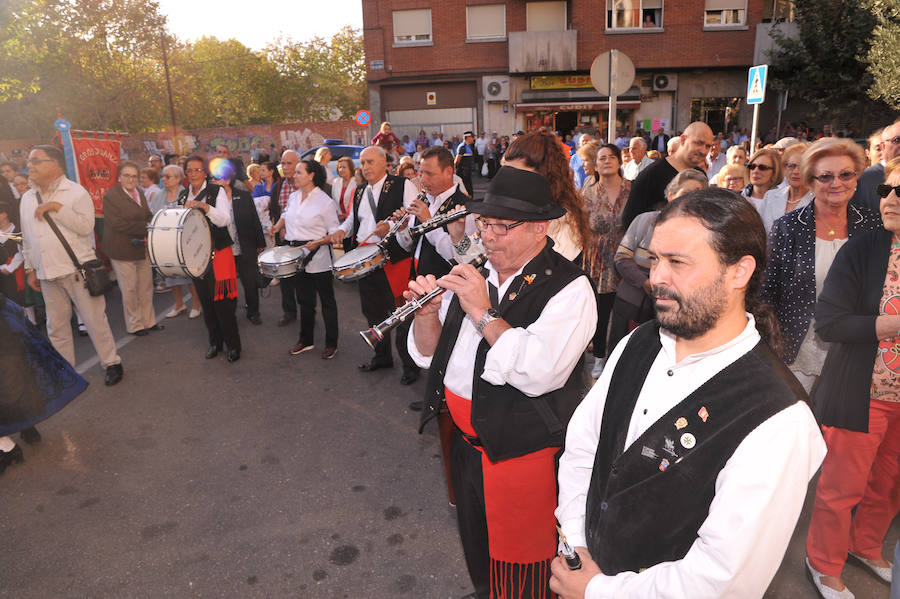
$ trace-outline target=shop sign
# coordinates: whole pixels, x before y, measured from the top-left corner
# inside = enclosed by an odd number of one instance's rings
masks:
[[[583,75],[559,75],[537,76],[531,77],[530,84],[530,89],[535,90],[566,89],[594,89],[589,74]]]

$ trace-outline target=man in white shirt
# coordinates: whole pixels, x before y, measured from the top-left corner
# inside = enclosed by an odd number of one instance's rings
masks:
[[[557,518],[570,545],[577,548],[583,567],[572,571],[560,557],[553,561],[551,587],[562,599],[715,598],[757,599],[762,597],[779,566],[803,506],[808,483],[822,462],[826,448],[801,387],[768,345],[777,335],[772,312],[756,300],[765,264],[766,238],[762,223],[753,206],[726,190],[713,188],[687,194],[667,205],[659,215],[650,248],[652,262],[650,279],[658,320],[642,325],[616,347],[603,374],[572,417],[567,431],[565,452],[560,461]]]
[[[370,145],[360,153],[360,163],[367,185],[358,187],[354,197],[353,209],[337,231],[332,236],[332,243],[341,244],[345,236],[351,238],[351,250],[361,245],[378,243],[388,234],[390,227],[388,220],[397,209],[410,206],[419,193],[413,182],[405,178],[387,174],[387,156],[382,148]],[[408,280],[409,268],[408,254],[394,238],[387,241],[386,248],[389,260],[384,266],[359,279],[358,286],[362,310],[370,327],[381,323],[396,307],[396,298],[401,296]],[[368,362],[359,365],[360,370],[367,372],[394,367],[389,332],[375,348],[375,356]],[[398,339],[397,344],[399,354],[404,363],[404,374],[418,370],[406,352],[406,341]]]
[[[123,370],[105,312],[105,296],[91,296],[81,275],[45,216],[49,214],[80,264],[96,259],[94,248],[94,205],[87,190],[65,177],[65,160],[61,151],[53,146],[39,145],[30,152],[28,162],[30,179],[36,186],[23,195],[20,206],[20,216],[23,235],[23,253],[27,284],[33,289],[42,293],[46,305],[48,337],[56,350],[74,366],[75,354],[70,322],[72,302],[82,318],[105,371],[105,385],[114,385],[122,379]]]
[[[623,166],[623,174],[625,179],[632,181],[649,166],[655,162],[647,156],[647,145],[645,140],[641,136],[631,138],[628,146],[632,160],[627,163]]]
[[[707,176],[710,181],[714,180],[723,166],[725,166],[727,160],[726,155],[722,153],[720,144],[714,142],[710,148],[706,158],[707,170]]]
[[[595,329],[597,314],[594,291],[586,275],[551,248],[546,234],[549,222],[566,212],[553,202],[549,182],[538,174],[504,165],[492,180],[483,201],[466,204],[478,216],[475,220],[489,258],[484,276],[470,264],[457,265],[438,283],[449,291],[417,312],[409,337],[410,353],[421,367],[431,369],[420,426],[437,415],[445,399],[455,426],[450,444],[450,470],[457,506],[457,518],[468,569],[478,598],[493,596],[490,589],[509,588],[510,596],[549,597],[547,569],[555,551],[554,506],[555,485],[554,462],[562,443],[564,427],[579,396],[582,355]],[[407,300],[435,288],[438,282],[430,274],[410,282]]]
[[[475,147],[476,151],[475,162],[475,172],[480,175],[485,158],[488,142],[485,131],[481,131],[479,135],[475,140]]]

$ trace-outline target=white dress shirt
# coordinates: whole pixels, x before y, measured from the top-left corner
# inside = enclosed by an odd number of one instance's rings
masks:
[[[807,404],[798,402],[767,419],[743,440],[717,477],[714,498],[696,539],[683,560],[661,563],[640,572],[623,572],[614,576],[596,575],[587,586],[585,599],[692,598],[758,599],[762,597],[781,563],[802,508],[809,482],[825,456],[825,444]],[[646,377],[634,410],[625,441],[626,448],[660,418],[716,374],[752,349],[760,339],[752,315],[747,314],[748,324],[738,337],[715,349],[676,360],[674,336],[663,330],[659,331],[662,347]],[[565,451],[559,465],[559,497],[556,515],[571,546],[586,546],[585,517],[587,497],[609,384],[630,334],[613,351],[601,376],[574,413],[567,430]]]
[[[623,177],[628,180],[632,181],[644,170],[649,166],[655,162],[646,155],[642,159],[640,163],[638,163],[633,160],[623,166]]]
[[[352,207],[354,195],[357,185],[355,179],[351,178],[345,190],[343,190],[343,178],[336,177],[332,183],[332,191],[331,195],[335,204],[336,210],[340,211],[340,206],[342,199],[345,207],[350,213],[352,211]],[[341,196],[342,191],[344,192],[343,197]]]
[[[509,384],[528,396],[536,397],[562,387],[593,336],[597,320],[596,298],[590,281],[585,277],[578,277],[547,302],[538,319],[526,328],[517,327],[505,331],[488,351],[481,379],[495,385]],[[451,354],[444,379],[445,384],[450,391],[464,398],[471,398],[477,348],[483,338],[475,329],[475,324],[469,316],[463,319],[457,340]],[[413,359],[421,368],[430,368],[432,358],[423,356],[416,347],[414,336],[415,320],[408,336],[408,352]],[[486,267],[489,273],[485,285],[489,282],[498,287],[498,297],[503,298],[509,291],[512,282],[522,269],[499,286],[497,273],[488,260]],[[454,293],[443,293],[439,319],[444,322]]]
[[[292,241],[312,241],[334,233],[339,227],[336,207],[332,199],[320,188],[315,187],[304,200],[301,191],[297,190],[290,195],[286,210],[283,214],[285,225],[285,239]],[[326,244],[318,248],[314,256],[306,266],[305,271],[309,273],[318,273],[330,270],[332,261],[330,244]]]
[[[13,182],[9,182],[9,186],[16,200],[20,200],[20,195]]]
[[[706,160],[708,168],[707,169],[707,175],[709,180],[711,181],[716,178],[721,168],[725,166],[727,161],[726,153],[720,151],[715,160],[710,160],[708,154]]]
[[[207,216],[215,226],[228,228],[231,238],[236,241],[236,233],[233,226],[231,203],[224,189],[220,185],[216,200],[216,206],[211,206]],[[208,185],[204,182],[203,186],[195,194],[190,186],[188,189],[187,201],[193,201]]]
[[[787,203],[791,189],[786,187],[781,189],[774,189],[767,191],[763,198],[761,213],[762,220],[767,234],[770,232],[775,221],[786,213]],[[808,205],[814,198],[814,192],[810,189],[800,200],[793,210],[802,208]]]
[[[424,238],[428,240],[436,250],[439,255],[449,262],[454,256],[454,247],[449,233],[441,227],[424,234]],[[457,186],[454,184],[447,190],[436,196],[427,195],[426,198],[432,219],[440,207],[446,200],[456,192]],[[408,227],[397,233],[397,242],[407,251],[413,250],[413,240]],[[476,230],[473,216],[469,214],[466,218],[466,234],[472,234]],[[422,240],[420,236],[415,243],[414,259],[418,260],[421,252]]]
[[[380,202],[380,197],[387,175],[386,175],[373,185],[367,184],[360,202],[358,212],[360,224],[357,234],[357,242],[361,243],[365,240],[374,232],[378,222],[371,209],[368,197],[368,191],[371,190],[377,208]],[[403,207],[409,207],[419,194],[418,190],[410,180],[403,178],[404,191],[403,196]],[[352,233],[354,225],[354,216],[352,209],[340,227],[348,236]],[[366,243],[376,243],[382,239],[377,236],[373,235]]]
[[[8,258],[11,258],[8,264],[0,264],[0,272],[7,273],[12,273],[22,265],[24,261],[21,248],[21,242],[17,244],[17,250],[15,254]],[[12,234],[15,230],[15,225],[12,223],[1,233]],[[7,240],[4,238],[0,238],[0,243],[1,243]]]
[[[58,202],[63,205],[59,211],[49,213],[72,249],[79,262],[83,263],[96,258],[93,236],[95,219],[94,206],[90,194],[80,185],[63,176],[51,183],[46,193],[41,193],[43,203]],[[75,266],[61,243],[45,219],[39,221],[33,216],[37,206],[37,189],[32,188],[23,195],[20,206],[23,236],[23,256],[26,269],[34,269],[39,280],[53,280],[76,272]]]

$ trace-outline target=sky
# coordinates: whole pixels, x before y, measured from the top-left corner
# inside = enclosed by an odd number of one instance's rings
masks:
[[[157,0],[161,11],[168,19],[168,29],[181,40],[193,40],[205,36],[214,36],[222,40],[234,38],[254,50],[262,50],[267,43],[280,35],[293,41],[302,42],[316,36],[329,38],[347,24],[357,28],[362,28],[361,0],[270,0],[263,3],[250,0]]]

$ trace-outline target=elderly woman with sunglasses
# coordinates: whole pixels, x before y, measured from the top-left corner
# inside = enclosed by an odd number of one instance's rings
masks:
[[[884,227],[854,236],[836,256],[816,306],[816,333],[831,344],[815,394],[817,418],[821,424],[828,450],[817,486],[807,543],[807,565],[814,583],[824,597],[852,598],[841,577],[848,554],[881,580],[892,582],[890,563],[882,556],[882,546],[889,527],[900,507],[900,473],[897,466],[900,455],[900,332],[900,283],[896,275],[900,266],[900,159],[893,159],[885,167],[886,183],[877,186]]]
[[[762,296],[774,309],[783,335],[782,358],[809,393],[820,372],[829,346],[813,331],[816,299],[821,292],[825,278],[837,252],[851,236],[874,229],[880,225],[880,217],[867,209],[849,203],[857,187],[857,175],[865,168],[866,158],[862,148],[850,139],[827,137],[817,141],[804,151],[801,160],[801,179],[813,189],[814,199],[806,207],[789,213],[776,220],[769,237],[769,256]]]
[[[812,201],[814,193],[805,183],[801,175],[801,158],[804,151],[808,148],[809,144],[800,141],[788,147],[782,154],[781,160],[786,186],[769,190],[764,196],[761,212],[762,219],[767,233],[771,231],[774,221],[789,212],[806,206]]]
[[[749,176],[749,183],[742,193],[761,214],[765,194],[779,185],[783,179],[781,164],[781,156],[778,151],[771,148],[764,148],[754,153],[747,165]]]

